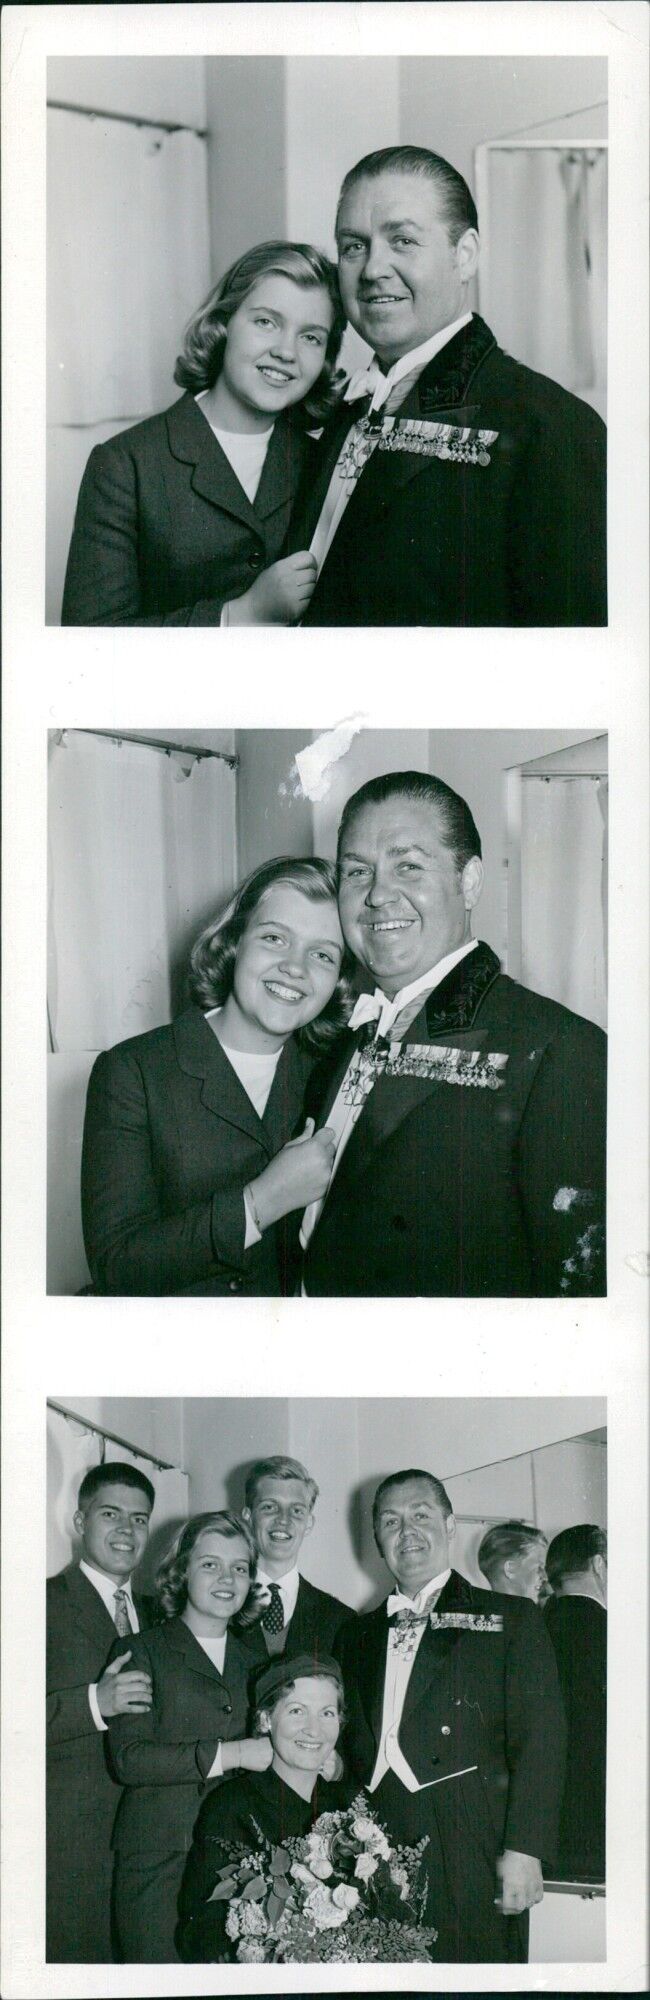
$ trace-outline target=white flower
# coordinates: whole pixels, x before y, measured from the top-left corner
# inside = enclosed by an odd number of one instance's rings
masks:
[[[263,1963],[265,1958],[264,1947],[260,1942],[253,1940],[249,1942],[242,1942],[238,1947],[236,1956],[239,1962],[247,1964]]]
[[[378,1860],[372,1855],[367,1853],[359,1856],[356,1861],[354,1873],[356,1878],[367,1883],[378,1867]]]
[[[240,1934],[249,1937],[260,1937],[266,1935],[268,1928],[267,1919],[258,1903],[248,1900],[242,1903],[240,1918]]]
[[[311,1888],[317,1886],[317,1878],[310,1868],[299,1862],[292,1862],[290,1870],[290,1874],[297,1880]]]
[[[325,1881],[331,1876],[333,1871],[331,1862],[325,1857],[316,1856],[311,1862],[312,1875],[316,1877],[318,1881]]]
[[[325,1860],[329,1858],[329,1848],[327,1840],[314,1830],[307,1836],[306,1847],[310,1864],[317,1858]]]
[[[374,1842],[377,1831],[375,1824],[369,1817],[359,1816],[352,1823],[352,1832],[355,1838],[364,1842]]]
[[[390,1877],[395,1887],[399,1888],[401,1893],[400,1898],[403,1902],[408,1899],[409,1889],[409,1884],[406,1872],[403,1868],[396,1864],[390,1867]]]
[[[305,1908],[306,1913],[312,1918],[318,1930],[338,1927],[346,1921],[347,1911],[334,1904],[332,1893],[320,1884],[306,1899]]]
[[[372,1843],[372,1852],[385,1860],[389,1860],[392,1850],[386,1836],[381,1828],[375,1831]]]
[[[228,1909],[225,1926],[228,1937],[232,1940],[239,1938],[241,1934],[240,1923],[240,1904],[237,1902],[231,1902]]]
[[[332,1891],[332,1902],[338,1907],[348,1912],[355,1908],[359,1902],[359,1891],[350,1885],[340,1884]]]

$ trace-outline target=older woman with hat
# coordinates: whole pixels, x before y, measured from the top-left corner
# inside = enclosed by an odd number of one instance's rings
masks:
[[[206,1799],[197,1822],[180,1898],[180,1922],[176,1942],[180,1957],[189,1962],[228,1962],[234,1955],[225,1930],[227,1900],[210,1900],[222,1870],[236,1851],[254,1853],[261,1838],[280,1845],[289,1838],[307,1834],[321,1812],[347,1805],[353,1793],[337,1775],[342,1768],[335,1748],[343,1717],[343,1684],[339,1665],[331,1656],[302,1654],[291,1658],[280,1656],[265,1666],[256,1679],[254,1734],[270,1737],[272,1757],[267,1770],[240,1770]]]

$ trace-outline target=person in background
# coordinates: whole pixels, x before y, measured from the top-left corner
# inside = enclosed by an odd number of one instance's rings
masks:
[[[247,1475],[243,1515],[254,1538],[257,1552],[256,1582],[264,1592],[261,1615],[256,1624],[249,1627],[245,1639],[258,1658],[281,1653],[331,1652],[342,1623],[351,1617],[350,1607],[309,1582],[299,1571],[298,1564],[303,1543],[314,1527],[318,1485],[302,1464],[290,1457],[274,1456],[258,1461]]]
[[[305,1835],[322,1812],[336,1811],[354,1796],[348,1783],[327,1782],[323,1774],[331,1763],[343,1717],[343,1685],[339,1663],[317,1647],[312,1654],[303,1652],[268,1663],[256,1678],[254,1735],[271,1745],[271,1762],[261,1772],[241,1771],[223,1791],[210,1795],[199,1813],[180,1898],[179,1956],[189,1962],[231,1962],[236,1954],[226,1935],[227,1901],[210,1901],[220,1871],[242,1847],[254,1855],[262,1839],[280,1846],[288,1839]]]
[[[353,1621],[337,1642],[350,1716],[344,1751],[352,1771],[371,1794],[373,1808],[395,1842],[415,1843],[427,1836],[428,1903],[422,1919],[437,1929],[436,1959],[444,1963],[526,1962],[528,1950],[528,1910],[543,1897],[542,1861],[553,1860],[563,1777],[564,1722],[554,1654],[540,1615],[526,1599],[478,1590],[450,1565],[455,1522],[449,1497],[440,1480],[416,1467],[385,1477],[376,1491],[373,1509],[374,1536],[396,1586],[378,1609]]]
[[[306,550],[280,555],[298,485],[314,450],[306,433],[335,405],[334,375],[345,321],[333,264],[311,245],[277,240],[256,245],[229,268],[190,321],[174,378],[185,393],[167,410],[120,433],[91,452],[80,489],[64,589],[63,625],[201,626],[231,624],[295,624],[303,616],[314,584],[317,564]]]
[[[247,1525],[237,1514],[224,1510],[196,1515],[187,1522],[158,1571],[158,1590],[166,1619],[134,1642],[134,1663],[150,1682],[151,1698],[147,1711],[117,1714],[111,1723],[109,1753],[116,1779],[124,1788],[113,1831],[115,1857],[114,1906],[120,1959],[128,1963],[174,1962],[178,1895],[196,1816],[207,1784],[238,1768],[261,1771],[272,1761],[266,1739],[250,1739],[247,1732],[249,1656],[241,1642],[241,1618],[255,1615],[255,1551]]]
[[[559,1533],[548,1545],[546,1564],[552,1593],[545,1610],[546,1623],[555,1651],[568,1728],[566,1780],[562,1806],[556,1874],[561,1879],[601,1883],[605,1881],[606,1855],[607,1594],[607,1534],[594,1524],[578,1524]]]
[[[96,1291],[107,1294],[276,1295],[294,1284],[288,1240],[277,1225],[326,1188],[334,1152],[327,1130],[314,1135],[312,1120],[301,1131],[306,1084],[316,1053],[334,1042],[344,1027],[351,1000],[332,866],[323,860],[283,858],[267,862],[247,878],[222,915],[200,932],[189,961],[192,1004],[173,1023],[127,1040],[97,1058],[89,1080],[82,1157],[82,1213],[87,1256]]]
[[[503,974],[496,954],[471,929],[483,882],[480,836],[468,803],[428,771],[406,771],[374,777],[346,800],[338,835],[339,910],[345,942],[373,991],[360,994],[334,1062],[310,1081],[306,1108],[335,1136],[334,1172],[326,1197],[313,1204],[301,1223],[304,1291],[309,1295],[418,1296],[601,1296],[605,1285],[606,1039],[598,1026]]]
[[[491,1589],[509,1595],[528,1597],[538,1605],[546,1600],[548,1589],[545,1568],[546,1537],[537,1529],[516,1520],[496,1524],[483,1536],[477,1552],[477,1562]]]
[[[153,1614],[153,1606],[134,1592],[131,1580],[146,1547],[155,1489],[134,1464],[115,1461],[95,1466],[81,1480],[73,1525],[80,1540],[80,1557],[47,1581],[46,1636],[47,1829],[46,1892],[46,1957],[49,1962],[103,1963],[112,1961],[111,1912],[111,1832],[120,1794],[106,1761],[106,1732],[114,1716],[147,1714],[151,1701],[151,1681],[146,1667],[134,1657],[133,1637]]]
[[[303,622],[322,626],[596,626],[606,623],[606,432],[602,421],[586,402],[507,355],[469,301],[479,258],[478,216],[469,187],[452,164],[423,146],[381,148],[358,161],[343,180],[335,222],[341,295],[349,321],[374,352],[370,365],[355,372],[321,442],[318,472],[304,481],[291,524],[289,547],[312,550],[319,577]]]

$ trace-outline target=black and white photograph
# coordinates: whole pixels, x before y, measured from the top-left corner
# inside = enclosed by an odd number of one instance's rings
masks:
[[[71,626],[580,627],[606,624],[607,62],[599,57],[403,56],[52,57],[48,65],[48,621]]]
[[[47,1714],[48,1718],[48,1961],[142,1964],[539,1964],[603,1959],[605,1952],[607,1589],[607,1405],[597,1399],[357,1399],[329,1398],[51,1399],[48,1404]]]
[[[97,1295],[543,1297],[582,1301],[605,1293],[607,845],[607,739],[603,733],[369,730],[352,721],[330,731],[150,732],[140,735],[75,730],[50,733],[49,1286],[56,1293],[91,1291]]]

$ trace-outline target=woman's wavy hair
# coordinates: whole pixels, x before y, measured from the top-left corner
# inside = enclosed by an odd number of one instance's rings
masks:
[[[249,875],[219,918],[211,921],[197,938],[190,956],[189,988],[192,1000],[204,1011],[223,1005],[232,990],[238,946],[266,891],[278,883],[286,883],[313,901],[337,901],[336,873],[332,864],[319,858],[296,858],[285,856],[269,861]],[[345,948],[339,975],[332,995],[325,1009],[314,1021],[296,1031],[296,1041],[300,1046],[320,1050],[329,1047],[345,1029],[354,1000],[352,959]]]
[[[304,289],[320,284],[326,290],[333,308],[333,321],[327,340],[323,368],[308,396],[299,404],[291,407],[295,413],[301,412],[306,427],[321,424],[337,405],[346,377],[336,366],[347,318],[341,302],[336,268],[332,261],[311,245],[277,239],[258,244],[232,264],[192,317],[185,330],[183,349],[176,362],[173,380],[194,395],[213,386],[221,370],[228,323],[259,280],[269,274],[285,276]]]
[[[251,1586],[249,1594],[233,1624],[243,1626],[256,1621],[261,1608],[258,1604],[259,1589],[254,1582],[257,1554],[255,1544],[248,1525],[237,1513],[227,1509],[211,1512],[204,1512],[191,1517],[177,1535],[156,1573],[156,1591],[166,1617],[179,1616],[187,1601],[187,1576],[191,1554],[202,1533],[215,1530],[226,1538],[242,1537],[249,1553],[251,1570]]]

